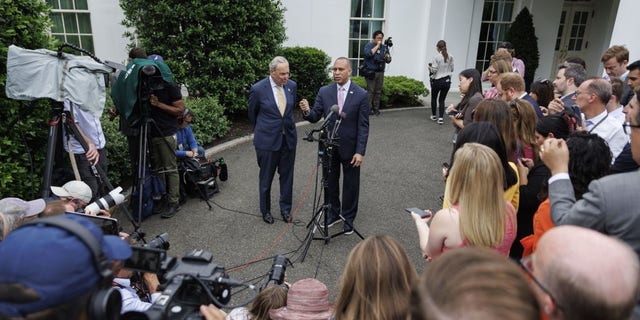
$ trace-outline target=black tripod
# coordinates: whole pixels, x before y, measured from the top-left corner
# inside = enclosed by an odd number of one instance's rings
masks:
[[[329,226],[329,215],[332,209],[329,197],[329,178],[332,169],[331,164],[333,159],[333,155],[339,146],[339,138],[336,134],[341,122],[342,118],[338,117],[330,133],[326,132],[330,118],[332,117],[328,116],[324,124],[318,129],[314,129],[303,139],[310,142],[319,141],[318,161],[317,166],[322,168],[321,188],[319,195],[317,186],[318,174],[316,170],[316,194],[313,199],[317,199],[324,196],[324,200],[322,205],[318,207],[319,201],[314,201],[313,216],[306,226],[309,230],[305,239],[305,242],[300,261],[304,261],[312,240],[324,240],[324,244],[328,244],[330,239],[346,233],[342,231],[331,235],[328,230]],[[361,240],[365,238],[340,214],[337,216],[358,235]],[[320,236],[316,238],[315,233],[320,228]],[[315,133],[319,133],[317,138],[312,135]]]

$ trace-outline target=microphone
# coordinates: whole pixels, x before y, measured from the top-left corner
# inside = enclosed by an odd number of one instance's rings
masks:
[[[346,118],[346,113],[344,112],[340,112],[338,117],[335,122],[331,136],[332,139],[336,137],[337,132],[342,120]]]
[[[338,113],[339,111],[339,106],[334,104],[330,109],[330,113],[325,117],[324,122],[321,127],[320,130],[321,130],[325,129],[328,125],[329,124],[329,120],[332,116],[334,113]]]

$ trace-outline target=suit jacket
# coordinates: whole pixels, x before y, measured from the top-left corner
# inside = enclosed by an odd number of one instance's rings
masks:
[[[551,213],[553,220],[556,225],[568,224],[582,226],[619,238],[631,246],[640,257],[640,202],[638,198],[640,191],[640,170],[632,172],[610,175],[594,181],[590,183],[588,192],[584,194],[581,200],[576,202],[571,181],[567,179],[563,179],[555,181],[549,185],[549,197],[551,201]]]
[[[286,105],[284,116],[281,115],[275,98],[272,89],[269,77],[259,81],[252,86],[249,96],[248,116],[250,121],[254,126],[254,137],[253,141],[256,149],[268,151],[278,151],[281,146],[283,137],[286,141],[290,149],[295,150],[297,139],[297,134],[293,112],[296,101],[297,84],[293,80],[288,80],[283,89],[286,97]]]
[[[536,100],[527,93],[525,93],[525,95],[521,98],[529,102],[533,107],[535,112],[539,119],[543,117],[543,115],[539,105]]]
[[[346,115],[338,128],[337,135],[340,138],[338,142],[339,144],[338,151],[342,160],[351,159],[355,153],[365,155],[369,129],[369,112],[367,92],[352,81],[346,92],[346,96],[342,111]],[[337,104],[337,84],[333,83],[321,88],[318,93],[313,107],[308,114],[303,116],[305,120],[315,123],[321,118],[329,114],[332,106]],[[327,132],[332,132],[337,119],[339,115],[333,114],[329,120]]]

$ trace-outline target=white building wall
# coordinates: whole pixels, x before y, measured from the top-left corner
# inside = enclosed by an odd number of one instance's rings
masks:
[[[640,59],[640,40],[636,35],[637,30],[640,30],[640,19],[638,19],[638,10],[640,10],[640,3],[636,0],[620,0],[610,41],[609,46],[620,44],[626,45],[630,52],[630,59],[629,63]]]
[[[124,36],[125,28],[121,23],[124,19],[124,14],[119,5],[119,0],[88,0],[88,6],[91,16],[91,26],[93,34],[95,54],[99,59],[112,61],[120,63],[125,62],[128,56],[127,44],[129,43],[128,39]]]
[[[326,53],[331,57],[332,61],[339,57],[348,55],[348,48],[350,1],[338,0],[326,0],[322,1],[302,0],[283,0],[282,2],[286,10],[284,14],[287,39],[283,45],[289,47],[297,46],[318,48]]]

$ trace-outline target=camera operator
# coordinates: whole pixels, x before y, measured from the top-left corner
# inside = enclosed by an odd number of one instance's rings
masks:
[[[388,38],[383,44],[384,33],[380,30],[378,30],[373,33],[373,37],[372,41],[366,44],[363,50],[363,52],[365,67],[370,71],[375,72],[372,77],[366,77],[370,114],[375,115],[379,115],[380,101],[384,78],[385,64],[390,63],[391,59],[389,49],[392,45],[391,38]]]
[[[161,214],[161,218],[171,218],[180,210],[179,203],[179,175],[177,169],[177,160],[175,155],[176,145],[176,140],[175,136],[178,130],[178,117],[182,115],[184,111],[184,104],[179,86],[175,83],[162,81],[158,88],[152,91],[150,98],[150,116],[155,122],[156,126],[152,126],[149,130],[150,142],[151,164],[153,171],[160,172],[160,178],[165,184],[167,195],[167,210]],[[147,58],[157,62],[164,63],[163,57],[154,54]]]
[[[136,272],[123,267],[125,261],[119,260],[113,262],[111,270],[115,276],[112,282],[112,286],[116,288],[120,293],[122,297],[122,307],[121,314],[131,311],[147,311],[161,294],[157,289],[160,283],[156,274],[152,273],[143,273],[139,282],[132,279]],[[126,235],[125,239],[130,245],[136,242]]]

